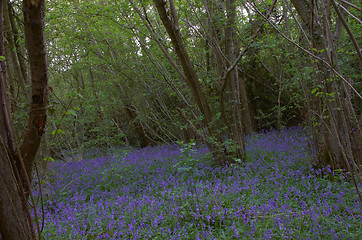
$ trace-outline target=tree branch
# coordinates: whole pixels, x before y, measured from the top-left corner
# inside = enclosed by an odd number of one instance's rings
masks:
[[[304,48],[289,38],[278,29],[270,20],[266,18],[266,16],[261,13],[257,8],[254,8],[256,12],[266,19],[271,26],[285,39],[292,44],[302,51],[306,53],[315,59],[322,62],[323,63],[330,69],[339,77],[354,91],[358,97],[362,99],[362,97],[360,93],[352,86],[352,84],[343,77],[340,72],[339,72],[334,68],[325,60],[317,56]]]
[[[334,8],[339,18],[346,30],[355,48],[360,61],[360,65],[362,66],[362,54],[357,42],[353,34],[345,20],[342,15],[337,6],[335,1],[333,0],[331,0],[332,5]]]

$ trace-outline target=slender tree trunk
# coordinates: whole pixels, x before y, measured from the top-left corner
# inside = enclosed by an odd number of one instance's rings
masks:
[[[253,127],[249,108],[244,79],[238,74],[237,67],[234,67],[228,74],[224,74],[227,70],[235,61],[239,53],[239,48],[237,38],[237,32],[235,27],[236,11],[235,0],[219,1],[210,1],[204,0],[204,4],[208,17],[208,21],[210,32],[210,40],[215,58],[215,64],[217,76],[220,81],[219,97],[221,114],[223,122],[229,127],[234,128],[234,133],[238,127],[240,132],[241,126],[236,126],[241,122],[244,128],[243,132],[249,134],[253,132]],[[224,92],[226,89],[230,91],[231,96],[227,96],[230,103],[229,105],[225,106]],[[225,17],[226,12],[226,20],[225,24],[221,26],[220,19]],[[236,141],[239,137],[238,134],[234,134]],[[224,89],[223,85],[227,86]],[[226,79],[223,78],[227,75]],[[230,116],[229,119],[226,115]],[[224,83],[225,80],[227,84]]]
[[[46,55],[46,50],[44,36],[44,26],[43,19],[45,7],[44,0],[23,0],[24,21],[26,45],[28,50],[31,75],[31,102],[27,130],[20,148],[21,156],[18,157],[24,162],[26,172],[21,171],[21,177],[25,189],[28,190],[28,187],[26,183],[26,177],[28,177],[31,182],[32,171],[34,160],[39,147],[42,136],[45,132],[46,120],[46,109],[48,106],[48,75]]]
[[[210,38],[208,42],[210,44],[213,56],[213,65],[212,65],[215,69],[217,77],[218,77],[218,81],[215,85],[219,88],[223,85],[222,77],[224,73],[224,70],[226,66],[223,50],[222,48],[223,44],[223,36],[222,38],[224,28],[223,23],[220,19],[224,18],[224,7],[222,1],[215,1],[203,0],[208,20],[208,32],[210,32],[208,37]],[[220,95],[220,90],[217,88],[219,96],[219,102],[220,108],[219,110],[221,114],[221,120],[224,124],[226,126],[230,125],[230,121],[229,116],[227,116],[224,104],[224,98],[223,91]]]
[[[346,169],[351,173],[358,195],[362,203],[362,195],[359,190],[357,181],[362,184],[361,178],[359,174],[362,160],[361,144],[358,143],[358,139],[361,139],[361,130],[357,124],[358,120],[352,108],[347,106],[346,102],[351,102],[351,95],[345,87],[344,83],[339,83],[331,70],[323,62],[319,61],[316,63],[317,89],[319,96],[313,96],[312,106],[315,119],[317,119],[313,125],[317,126],[314,130],[314,134],[316,141],[316,164],[320,166],[330,165],[334,168]],[[339,69],[334,43],[334,38],[331,29],[331,23],[329,9],[330,2],[323,0],[319,2],[320,6],[314,6],[319,3],[315,1],[310,2],[306,0],[291,0],[294,6],[302,20],[311,37],[311,44],[315,51],[314,55],[319,55],[321,59],[325,59],[332,68]],[[334,94],[332,98],[330,94]]]
[[[204,116],[204,123],[208,130],[208,137],[215,135],[220,144],[223,138],[218,134],[214,134],[216,133],[215,129],[217,128],[213,122],[213,117],[199,81],[197,74],[194,68],[183,41],[180,32],[178,23],[177,14],[172,0],[170,0],[170,14],[169,14],[166,6],[166,2],[162,0],[153,0],[159,14],[161,20],[170,38],[175,51],[178,58],[182,67],[185,77],[184,79],[188,85],[197,104],[201,112]],[[207,142],[208,146],[213,153],[215,158],[215,161],[220,164],[227,164],[227,158],[225,154],[224,149],[219,147],[214,144]]]
[[[28,77],[28,68],[25,57],[25,48],[20,44],[19,43],[19,35],[20,37],[19,30],[19,25],[16,21],[14,15],[16,14],[14,10],[9,2],[7,2],[7,6],[8,10],[7,12],[9,16],[9,20],[11,25],[11,27],[13,34],[15,47],[16,49],[16,53],[19,64],[22,74],[22,76],[26,85],[30,85],[30,80]],[[24,95],[28,95],[30,100],[30,95],[28,92]]]
[[[0,56],[5,58],[6,55],[5,50],[5,36],[4,32],[5,26],[4,26],[3,1],[1,0],[0,7],[1,7],[0,14],[1,23],[0,26]],[[5,93],[7,93],[9,90],[8,75],[6,69],[6,61],[4,58],[0,63],[1,74],[2,79],[1,83]],[[5,96],[7,102],[6,105],[9,114],[10,114],[11,110],[10,98],[8,94],[6,94],[6,98]]]
[[[0,118],[0,187],[0,239],[9,240],[15,240],[22,239],[26,240],[35,239],[35,234],[30,213],[28,207],[28,203],[23,190],[23,186],[20,178],[18,169],[14,155],[15,148],[13,142],[11,126],[11,121],[9,103],[7,96],[6,65],[6,62],[3,58],[1,63],[0,86],[0,105],[1,103]],[[1,56],[4,56],[4,32],[3,7],[3,1],[0,0],[0,46]]]
[[[12,67],[8,69],[10,83],[14,88],[13,92],[16,92],[16,86],[20,87],[21,93],[26,96],[30,99],[29,92],[26,88],[26,80],[23,75],[20,65],[20,61],[18,60],[18,56],[17,52],[21,49],[17,47],[15,42],[16,38],[17,30],[13,29],[14,25],[11,21],[11,17],[10,14],[13,14],[9,10],[9,4],[6,0],[3,8],[4,12],[5,34],[7,41],[8,45],[7,49],[6,56],[7,63]],[[16,94],[12,96],[17,97]]]
[[[186,78],[185,80],[193,94],[195,98],[197,104],[204,115],[207,123],[211,123],[212,117],[210,110],[198,79],[198,77],[185,47],[180,33],[177,19],[175,19],[176,14],[173,10],[173,19],[171,19],[167,13],[165,4],[167,3],[162,0],[153,0],[156,6],[161,19],[170,37],[176,53],[181,63],[182,68]]]
[[[241,109],[242,119],[244,126],[245,130],[244,128],[246,134],[251,134],[254,132],[254,128],[251,115],[252,115],[251,112],[249,104],[248,97],[245,85],[245,80],[243,76],[238,71],[239,91],[240,98],[241,104]]]
[[[234,68],[229,74],[225,80],[228,81],[229,89],[231,93],[230,96],[230,108],[231,118],[230,127],[232,131],[232,138],[235,142],[239,148],[237,152],[235,157],[240,159],[244,159],[244,145],[242,123],[240,95],[239,88],[238,75],[237,68]],[[225,7],[226,15],[227,19],[225,29],[225,54],[228,59],[227,69],[231,64],[235,62],[236,58],[236,47],[235,45],[236,41],[235,16],[236,12],[234,0],[225,0]]]

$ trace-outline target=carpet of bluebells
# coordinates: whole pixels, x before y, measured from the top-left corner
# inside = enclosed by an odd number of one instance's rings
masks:
[[[361,223],[362,207],[357,198],[353,185],[341,176],[327,168],[323,170],[313,170],[310,166],[310,152],[307,136],[299,127],[278,132],[274,131],[262,133],[246,137],[247,163],[225,167],[215,167],[210,164],[210,155],[205,148],[183,148],[177,145],[167,145],[142,149],[124,150],[110,156],[96,157],[75,162],[67,162],[57,161],[52,163],[46,177],[42,182],[43,206],[37,204],[42,234],[45,239],[362,239],[362,227]],[[40,199],[38,187],[34,185],[34,198]]]

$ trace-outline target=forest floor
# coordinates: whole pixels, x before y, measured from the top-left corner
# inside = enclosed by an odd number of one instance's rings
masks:
[[[225,167],[212,167],[207,149],[189,146],[167,145],[126,151],[122,149],[110,156],[96,157],[75,162],[53,162],[42,183],[43,207],[40,201],[39,187],[35,185],[34,190],[40,226],[44,239],[213,239],[362,239],[362,207],[358,200],[353,184],[347,181],[342,175],[327,168],[322,170],[313,170],[310,166],[310,150],[307,136],[301,129],[293,128],[279,132],[274,131],[257,134],[247,138],[247,163]]]

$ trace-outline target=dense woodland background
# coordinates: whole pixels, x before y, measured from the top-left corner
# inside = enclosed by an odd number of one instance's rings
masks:
[[[343,169],[350,172],[356,186],[361,179],[358,173],[362,164],[361,103],[362,81],[361,27],[362,12],[359,0],[289,0],[270,1],[225,0],[139,1],[133,0],[111,1],[106,0],[60,1],[25,1],[43,10],[39,16],[43,27],[47,59],[46,80],[44,107],[47,113],[45,134],[30,133],[32,108],[39,89],[33,75],[30,45],[36,42],[27,43],[22,1],[1,1],[3,5],[2,31],[4,35],[1,60],[4,83],[14,148],[3,140],[13,153],[18,146],[24,159],[31,154],[23,154],[26,149],[38,150],[37,144],[25,145],[36,135],[40,144],[36,163],[44,171],[48,162],[56,159],[79,160],[92,149],[107,151],[121,147],[143,147],[176,142],[205,144],[210,150],[217,166],[245,161],[245,136],[265,130],[276,129],[299,125],[306,128],[312,139],[313,163],[319,166],[330,165],[332,169]],[[30,171],[26,164],[28,175],[32,175],[33,160],[30,160]],[[3,139],[8,139],[6,133],[9,129],[3,128]],[[33,56],[45,53],[44,49]]]
[[[109,2],[105,1],[59,1],[47,3],[45,25],[49,70],[49,111],[47,142],[52,152],[57,153],[67,150],[81,154],[89,147],[109,147],[127,144],[140,147],[179,140],[203,139],[195,130],[205,133],[205,121],[214,123],[224,137],[232,140],[232,125],[236,122],[242,122],[244,133],[248,134],[266,129],[306,124],[316,127],[331,117],[327,103],[343,104],[345,99],[352,109],[341,109],[339,113],[355,112],[345,118],[352,125],[357,123],[360,115],[361,65],[356,49],[331,3],[326,2],[327,6],[311,6],[319,10],[314,17],[322,29],[325,44],[333,44],[318,50],[317,41],[310,37],[308,23],[304,23],[290,1],[262,1],[250,2],[244,1],[233,3],[228,7],[224,1],[196,2],[187,1],[176,4],[177,19],[172,18],[172,11],[166,6],[171,24],[178,26],[182,44],[188,54],[198,81],[197,91],[185,78],[189,78],[169,36],[152,2],[134,3],[130,1]],[[20,8],[15,2],[9,5],[5,20],[8,57],[9,73],[9,81],[15,129],[25,129],[29,97],[29,81],[26,63]],[[351,31],[360,43],[360,10],[352,5],[341,2],[338,8]],[[198,98],[204,99],[208,111],[199,106]],[[327,63],[320,63],[317,57],[326,59]],[[328,77],[321,73],[325,67]],[[17,130],[17,136],[22,136],[22,132]],[[204,120],[208,112],[210,119]],[[332,71],[326,64],[332,65]],[[263,17],[268,14],[268,21]]]

